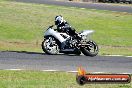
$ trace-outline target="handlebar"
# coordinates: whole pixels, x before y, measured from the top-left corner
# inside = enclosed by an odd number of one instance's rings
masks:
[[[47,30],[50,28],[51,28],[55,25],[53,25],[49,26],[49,28]],[[57,31],[57,29],[53,29],[56,31]]]
[[[48,27],[51,28],[55,25],[51,25],[51,26]]]

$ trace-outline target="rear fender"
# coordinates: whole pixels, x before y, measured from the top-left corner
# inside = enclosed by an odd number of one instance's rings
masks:
[[[81,32],[81,33],[79,34],[83,36],[92,34],[94,31],[95,30],[85,30]]]

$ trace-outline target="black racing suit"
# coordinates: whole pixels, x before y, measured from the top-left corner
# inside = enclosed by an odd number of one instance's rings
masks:
[[[70,26],[67,22],[62,22],[61,24],[57,25],[58,32],[64,32],[71,36],[75,38],[78,38],[78,34],[75,30],[75,29]]]
[[[58,32],[62,32],[66,33],[76,39],[78,40],[82,39],[78,36],[78,33],[76,33],[75,29],[70,26],[67,22],[62,22],[61,24],[57,25],[57,28]],[[66,43],[64,42],[62,42],[61,46],[61,50],[64,50]]]

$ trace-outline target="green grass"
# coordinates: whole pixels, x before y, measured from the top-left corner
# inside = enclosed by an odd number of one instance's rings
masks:
[[[132,55],[132,53],[128,53],[128,52],[132,52],[132,24],[131,26],[132,20],[132,14],[125,13],[119,12],[115,12],[98,10],[82,9],[78,8],[74,8],[59,6],[50,5],[38,4],[31,4],[21,3],[10,1],[0,0],[0,50],[22,50],[29,51],[42,52],[40,45],[43,39],[43,33],[49,25],[55,24],[54,23],[54,17],[57,15],[63,15],[64,17],[78,32],[85,29],[91,29],[96,31],[93,35],[93,39],[97,42],[99,46],[101,46],[100,50],[100,54],[111,54],[115,54]],[[116,52],[115,50],[110,48],[111,49],[107,50],[107,46],[111,46],[113,49],[116,45]],[[18,42],[16,43],[11,43],[9,42]],[[25,45],[25,43],[27,43],[30,45]],[[17,46],[19,47],[14,47]]]
[[[76,82],[76,74],[63,72],[48,72],[32,71],[8,71],[0,70],[0,88],[132,88],[132,83],[128,84],[87,84],[83,86],[78,85]]]

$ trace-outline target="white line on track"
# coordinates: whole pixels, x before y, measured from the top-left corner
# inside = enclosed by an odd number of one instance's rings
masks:
[[[120,73],[123,74],[132,74],[132,73]]]
[[[72,73],[77,73],[79,71],[67,71],[65,72]]]
[[[64,72],[73,73],[77,73],[79,71],[66,71],[54,70],[41,70],[39,71],[46,72]],[[90,74],[116,74],[116,73],[112,73],[102,72],[87,72]],[[25,71],[29,69],[1,69],[2,70],[17,71],[24,71],[25,70]],[[118,73],[119,74],[132,74],[132,73]]]
[[[132,57],[132,56],[124,56],[127,57]]]
[[[85,8],[79,8],[82,9],[87,9]]]
[[[69,8],[75,9],[77,7],[71,7]]]
[[[2,69],[5,70],[9,70],[16,71],[25,70],[23,69]]]
[[[103,55],[106,56],[124,56],[122,55]]]
[[[107,72],[91,72],[94,74],[102,74]]]
[[[128,56],[120,55],[100,55],[103,56],[109,56],[120,57],[132,57],[132,56]]]
[[[56,72],[60,70],[42,70],[40,71],[51,72]]]

